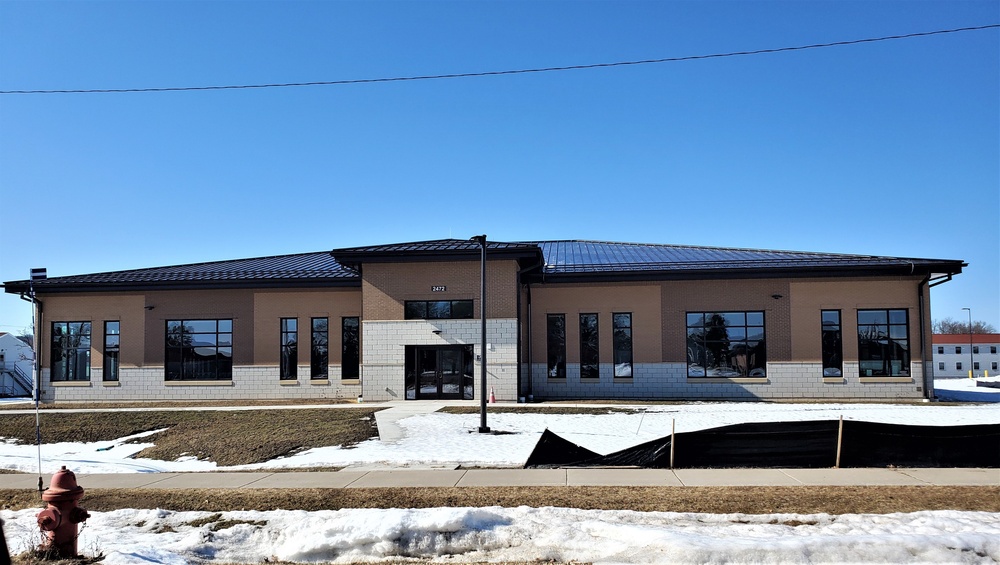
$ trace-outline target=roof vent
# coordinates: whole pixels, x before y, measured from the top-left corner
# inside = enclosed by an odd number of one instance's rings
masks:
[[[47,279],[47,268],[32,268],[31,270],[30,279],[33,281],[39,280],[43,280]]]

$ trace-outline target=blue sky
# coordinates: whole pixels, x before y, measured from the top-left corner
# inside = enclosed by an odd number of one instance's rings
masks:
[[[967,260],[967,272],[933,290],[933,318],[973,316],[1000,326],[1000,32],[995,29],[777,54],[508,76],[313,87],[161,93],[0,95],[0,281],[27,279],[30,267],[47,267],[51,276],[322,250],[348,246],[487,234],[493,240],[583,239],[816,251]],[[1000,3],[993,1],[773,2],[57,2],[0,2],[0,90],[136,88],[325,81],[550,67],[766,49],[1000,23]],[[0,294],[0,331],[17,331],[31,323],[27,302]]]

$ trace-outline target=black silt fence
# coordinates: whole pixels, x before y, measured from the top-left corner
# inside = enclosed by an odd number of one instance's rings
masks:
[[[940,426],[913,426],[852,421],[844,421],[841,435],[839,421],[797,421],[740,424],[679,434],[664,437],[603,456],[566,440],[546,429],[524,467],[598,467],[621,466],[653,468],[732,468],[746,467],[767,468],[825,468],[837,466],[844,467],[1000,467],[1000,424],[939,427]]]

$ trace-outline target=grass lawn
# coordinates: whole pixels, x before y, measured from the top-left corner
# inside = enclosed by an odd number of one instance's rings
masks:
[[[42,443],[108,441],[146,431],[165,429],[153,438],[142,438],[141,442],[155,441],[156,445],[138,453],[137,457],[165,460],[174,460],[183,455],[213,461],[223,466],[257,463],[292,454],[309,448],[335,445],[350,446],[378,435],[374,417],[375,408],[223,411],[172,411],[57,413],[47,413],[42,416]],[[31,414],[0,414],[0,428],[2,436],[30,444],[35,443],[35,417]]]
[[[501,487],[346,489],[248,489],[224,490],[88,489],[83,505],[94,511],[122,508],[159,508],[218,512],[237,509],[316,509],[463,506],[560,506],[591,509],[725,513],[881,513],[939,509],[1000,511],[1000,486],[977,487],[901,486],[804,487]],[[107,441],[149,430],[167,429],[155,435],[156,446],[140,452],[138,456],[170,461],[185,454],[227,465],[247,464],[266,461],[313,447],[335,445],[350,446],[378,435],[373,414],[379,407],[366,408],[222,411],[121,411],[43,414],[43,442],[76,441]],[[1,435],[27,443],[35,442],[34,414],[0,414]],[[40,506],[39,494],[31,490],[0,490],[0,507],[11,509]],[[545,407],[547,413],[605,413],[627,409],[606,408]],[[449,407],[441,411],[452,413],[477,413],[476,407]],[[518,407],[495,407],[492,412],[519,411]]]

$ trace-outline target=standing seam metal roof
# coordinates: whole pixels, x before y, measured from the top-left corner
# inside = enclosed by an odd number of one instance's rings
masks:
[[[683,272],[730,270],[757,271],[824,268],[832,270],[857,268],[916,267],[944,269],[946,273],[959,273],[964,262],[953,260],[921,259],[809,252],[785,251],[573,240],[524,242],[488,242],[488,250],[513,252],[540,250],[544,260],[543,273],[547,275],[572,274]],[[358,274],[334,259],[335,254],[361,259],[368,254],[387,256],[468,254],[479,251],[478,244],[472,241],[450,239],[341,249],[319,252],[211,262],[49,278],[35,283],[38,289],[83,286],[90,287],[189,283],[201,285],[293,281],[298,283],[349,282],[358,280]],[[22,292],[27,289],[28,280],[6,282],[7,292]]]

